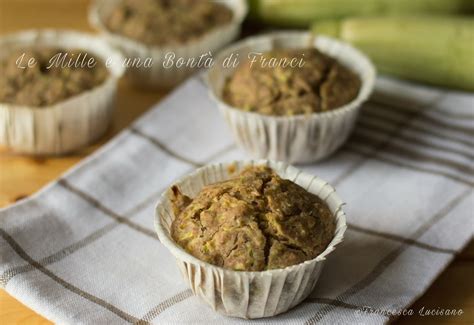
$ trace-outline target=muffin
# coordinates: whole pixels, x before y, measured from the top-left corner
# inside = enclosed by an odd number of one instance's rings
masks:
[[[122,0],[105,18],[105,25],[109,30],[148,45],[152,45],[161,46],[165,45],[185,43],[198,38],[213,29],[231,22],[233,13],[228,7],[217,2],[197,0],[144,0],[140,1],[132,0]]]
[[[344,105],[355,99],[360,89],[361,82],[357,75],[333,58],[321,52],[315,48],[306,48],[304,49],[279,49],[266,52],[261,55],[259,62],[248,60],[239,66],[235,72],[227,79],[223,92],[224,99],[229,105],[245,111],[268,115],[287,116],[317,113],[332,110]]]
[[[277,32],[269,34],[247,38],[221,51],[207,75],[211,95],[229,126],[238,145],[242,148],[253,158],[261,158],[284,161],[291,163],[309,163],[321,160],[330,156],[347,140],[354,127],[362,103],[368,99],[373,89],[375,80],[375,68],[368,58],[353,47],[338,40],[322,36],[315,36],[307,32]],[[227,64],[230,55],[240,61],[236,66]]]
[[[204,67],[204,60],[212,58],[214,52],[237,37],[240,31],[240,26],[247,12],[247,2],[243,0],[227,0],[219,1],[197,0],[145,0],[141,1],[125,0],[96,0],[90,8],[89,17],[91,24],[100,31],[107,41],[121,50],[130,61],[127,71],[127,75],[131,81],[142,87],[155,88],[167,88],[175,86],[197,70]],[[183,65],[177,61],[188,63]]]
[[[244,318],[270,317],[284,312],[300,303],[313,291],[327,257],[342,240],[346,228],[343,204],[333,188],[325,181],[280,162],[260,160],[256,161],[239,161],[205,166],[179,180],[161,195],[156,207],[155,226],[160,241],[175,257],[184,279],[195,293],[214,310],[225,315]]]
[[[95,141],[105,133],[111,124],[117,83],[124,71],[122,64],[124,59],[119,52],[111,48],[101,40],[88,34],[57,30],[35,30],[8,35],[0,38],[0,69],[2,73],[0,77],[0,144],[22,153],[38,155],[66,154],[77,150]]]
[[[174,186],[171,199],[176,217],[172,225],[171,235],[176,242],[192,255],[208,263],[236,271],[259,271],[282,268],[300,263],[316,257],[325,249],[333,237],[335,228],[334,218],[326,204],[319,198],[289,180],[283,179],[266,166],[248,167],[235,177],[225,181],[205,186],[193,200],[182,193]]]
[[[42,107],[52,105],[98,86],[108,78],[108,72],[102,60],[80,49],[73,49],[69,50],[58,48],[35,48],[17,49],[0,60],[0,68],[3,72],[0,76],[0,102],[21,106]],[[80,60],[70,65],[65,65],[66,60]]]

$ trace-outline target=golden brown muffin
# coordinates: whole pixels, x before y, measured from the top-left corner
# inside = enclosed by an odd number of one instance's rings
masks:
[[[149,45],[156,45],[179,44],[197,38],[216,27],[229,23],[232,19],[232,11],[224,5],[206,0],[144,0],[140,1],[134,0],[122,0],[111,12],[105,20],[105,24],[110,31],[123,35]]]
[[[33,48],[29,49],[17,50],[0,60],[0,102],[18,105],[38,107],[52,105],[93,88],[104,82],[108,75],[107,69],[101,60],[82,50],[75,49],[69,50],[57,48]]]
[[[331,110],[348,103],[357,97],[361,84],[359,77],[334,59],[313,48],[303,49],[275,50],[264,53],[258,57],[254,54],[236,69],[226,82],[223,95],[226,102],[230,105],[243,110],[267,115],[288,116],[303,114],[309,114]],[[288,64],[293,60],[293,65]]]
[[[238,271],[258,271],[288,267],[316,257],[325,249],[333,237],[335,230],[335,220],[326,204],[320,199],[293,182],[281,178],[268,167],[260,166],[247,168],[234,178],[204,187],[194,199],[185,196],[175,186],[170,194],[176,217],[172,225],[171,234],[173,239],[189,253],[202,260],[215,265]]]

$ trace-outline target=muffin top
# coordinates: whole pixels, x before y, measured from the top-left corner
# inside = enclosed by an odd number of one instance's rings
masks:
[[[181,193],[177,187],[173,187],[170,194],[175,216],[171,229],[171,235],[175,242],[195,257],[212,264],[236,271],[260,271],[287,267],[314,258],[324,250],[332,239],[335,231],[335,219],[327,206],[322,200],[291,181],[279,177],[272,169],[262,166],[245,168],[237,177],[204,187],[196,197],[192,199]]]
[[[232,19],[232,11],[224,5],[214,2],[206,0],[143,0],[139,1],[133,0],[121,0],[105,19],[105,25],[112,32],[123,35],[146,44],[151,45],[181,44],[201,36],[213,28],[229,23]]]
[[[358,76],[350,70],[339,63],[334,59],[313,48],[299,49],[275,50],[263,53],[257,60],[247,60],[237,68],[231,76],[226,81],[223,92],[224,100],[230,105],[243,110],[267,115],[286,116],[317,113],[335,109],[346,104],[356,98],[360,88],[361,82]],[[296,65],[284,65],[292,60],[303,63]]]
[[[0,60],[0,103],[37,107],[52,105],[100,85],[108,76],[107,68],[101,60],[82,50],[77,49],[45,48],[30,48],[16,50]]]

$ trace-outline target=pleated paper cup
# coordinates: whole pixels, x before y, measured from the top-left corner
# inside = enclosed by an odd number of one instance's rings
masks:
[[[229,179],[237,174],[244,168],[250,165],[267,165],[285,179],[289,179],[325,201],[335,218],[336,230],[333,238],[326,249],[317,257],[299,264],[280,269],[257,272],[234,271],[215,266],[200,260],[191,255],[174,242],[170,234],[172,222],[175,218],[169,196],[170,190],[164,193],[159,200],[156,207],[155,226],[160,242],[167,247],[175,257],[185,280],[190,286],[193,292],[216,311],[225,315],[243,318],[256,318],[269,317],[282,313],[299,304],[312,292],[319,277],[327,255],[334,250],[336,245],[342,241],[346,226],[346,218],[342,209],[343,203],[331,185],[315,176],[302,172],[295,168],[284,163],[265,160],[259,161],[243,161],[210,165],[199,169],[175,183],[182,192],[191,197],[195,197],[205,185]]]
[[[173,53],[175,57],[174,62],[180,57],[186,62],[190,59],[195,58],[208,53],[212,54],[233,40],[239,35],[242,22],[248,11],[246,0],[225,0],[215,1],[232,9],[233,15],[231,22],[213,29],[198,38],[182,44],[158,46],[148,45],[119,34],[111,32],[105,25],[105,19],[121,0],[95,0],[89,10],[89,21],[96,28],[111,45],[121,50],[125,57],[139,60],[143,62],[150,57],[153,62],[151,67],[128,67],[126,75],[133,83],[139,86],[149,88],[171,88],[184,80],[200,67],[183,66],[179,67],[173,66],[166,68],[163,64],[169,54]],[[166,30],[161,30],[156,33],[166,33]]]
[[[109,75],[103,83],[91,89],[49,106],[35,107],[23,106],[5,103],[0,103],[0,144],[10,148],[17,152],[36,155],[53,155],[69,153],[87,145],[101,137],[107,130],[112,120],[117,82],[124,70],[121,65],[123,58],[121,54],[99,39],[88,34],[69,31],[51,30],[34,30],[13,34],[0,38],[1,58],[16,50],[24,48],[47,47],[58,47],[66,49],[81,49],[103,60],[104,64],[109,59],[111,64],[108,68]]]
[[[211,97],[215,99],[221,112],[231,129],[237,144],[254,158],[263,158],[294,163],[310,163],[326,158],[337,150],[348,138],[355,125],[362,103],[368,99],[373,89],[376,75],[374,66],[367,57],[350,45],[328,37],[315,36],[307,32],[277,32],[260,36],[247,38],[223,50],[216,59],[215,63],[208,73],[207,78],[210,88]],[[227,104],[223,98],[223,88],[228,77],[232,75],[236,68],[223,67],[225,58],[238,55],[241,61],[247,57],[249,52],[264,52],[276,49],[305,48],[314,47],[332,57],[357,74],[361,80],[361,88],[357,97],[352,101],[334,110],[309,115],[281,116],[270,116],[251,112],[247,112]]]

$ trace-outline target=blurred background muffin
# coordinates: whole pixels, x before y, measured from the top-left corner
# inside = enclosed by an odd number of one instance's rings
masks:
[[[107,130],[111,124],[115,105],[115,96],[118,79],[122,76],[124,70],[120,63],[123,59],[122,55],[94,36],[77,32],[57,30],[36,30],[17,33],[0,38],[0,46],[3,50],[0,56],[0,67],[3,72],[0,76],[0,143],[18,152],[39,155],[63,154],[75,151],[99,139]],[[106,67],[106,60],[110,60],[111,64]]]
[[[212,57],[216,51],[233,40],[239,35],[241,26],[247,12],[247,2],[243,0],[230,0],[218,1],[196,0],[192,1],[186,0],[171,1],[165,0],[146,0],[142,1],[120,0],[95,0],[90,8],[89,14],[90,22],[104,37],[108,42],[122,51],[126,57],[131,59],[131,63],[127,70],[127,75],[132,82],[142,87],[155,88],[168,88],[176,85],[205,65],[198,64],[200,57]],[[176,65],[176,60],[181,60],[187,64]]]
[[[93,88],[104,82],[108,76],[108,72],[103,61],[93,55],[79,49],[43,48],[25,48],[16,50],[0,60],[0,68],[3,72],[0,76],[0,102],[23,106],[41,107],[55,104],[61,101]],[[70,60],[80,60],[72,65],[62,66]],[[87,62],[85,65],[79,61]]]
[[[207,32],[213,29],[231,22],[233,14],[232,10],[226,6],[218,2],[187,0],[144,0],[140,1],[128,0],[122,0],[105,18],[105,25],[111,31],[125,36],[146,44],[159,46],[183,43],[188,42],[201,36]]]

